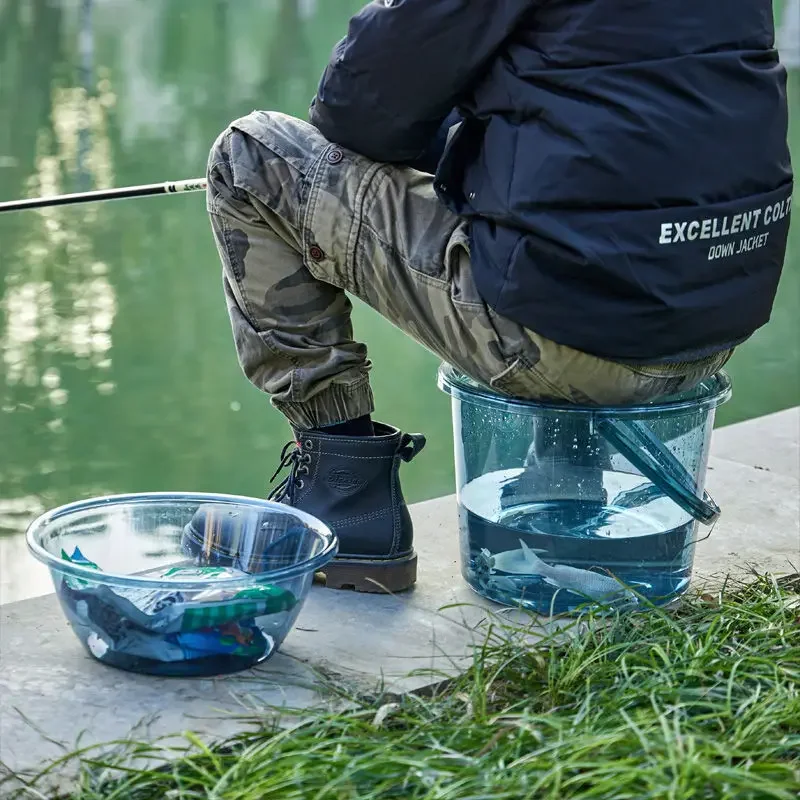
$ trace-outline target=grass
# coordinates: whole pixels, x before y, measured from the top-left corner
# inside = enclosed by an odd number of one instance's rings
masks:
[[[70,799],[169,800],[204,798],[223,800],[361,800],[401,798],[434,800],[612,798],[718,799],[761,798],[797,800],[800,789],[800,575],[780,580],[765,575],[748,584],[688,600],[677,609],[602,619],[588,615],[575,621],[568,637],[533,646],[525,628],[506,626],[492,630],[469,671],[425,695],[348,697],[348,711],[298,712],[291,729],[281,728],[265,713],[260,731],[242,735],[210,748],[190,736],[179,749],[127,742],[113,757],[89,750],[71,757],[79,767],[79,780]],[[35,798],[44,775],[16,796]]]

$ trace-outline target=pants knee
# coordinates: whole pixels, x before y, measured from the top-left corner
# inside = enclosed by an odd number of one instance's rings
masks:
[[[226,127],[219,135],[214,142],[209,153],[207,165],[207,172],[210,176],[215,167],[221,165],[229,167],[230,163],[230,149],[229,136],[231,129]],[[230,172],[230,168],[225,171]]]
[[[235,194],[233,174],[231,165],[230,138],[231,128],[226,128],[219,135],[211,147],[209,154],[206,173],[207,181],[207,204],[209,212],[215,210],[214,203],[221,194],[228,195]]]

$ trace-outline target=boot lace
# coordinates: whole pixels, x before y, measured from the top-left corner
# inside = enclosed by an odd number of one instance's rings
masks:
[[[268,494],[268,500],[278,502],[294,503],[296,492],[304,489],[304,480],[300,476],[309,474],[309,465],[311,461],[311,455],[304,452],[300,442],[292,441],[286,444],[281,452],[280,463],[270,480],[272,484],[282,471],[289,467],[289,474]]]

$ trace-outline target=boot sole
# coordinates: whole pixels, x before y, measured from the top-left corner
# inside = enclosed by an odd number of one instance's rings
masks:
[[[315,581],[324,584],[327,588],[367,593],[385,594],[401,592],[409,589],[415,584],[417,576],[417,555],[413,553],[408,556],[396,559],[370,560],[366,559],[336,559],[327,565],[315,575]]]

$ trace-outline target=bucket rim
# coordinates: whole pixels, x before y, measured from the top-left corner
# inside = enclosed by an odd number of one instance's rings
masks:
[[[598,417],[627,417],[648,418],[669,413],[715,409],[730,399],[732,392],[731,379],[723,369],[702,381],[689,392],[665,398],[656,402],[635,405],[603,406],[590,407],[562,402],[551,402],[528,400],[500,394],[470,378],[448,363],[441,363],[438,372],[437,385],[441,391],[463,402],[502,409],[519,414],[539,415],[553,413],[567,413]]]

